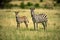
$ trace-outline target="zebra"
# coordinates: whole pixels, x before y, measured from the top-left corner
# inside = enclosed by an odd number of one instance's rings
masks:
[[[44,30],[45,30],[47,26],[47,20],[48,22],[47,17],[47,15],[43,13],[39,14],[38,15],[34,13],[35,8],[30,8],[31,12],[31,15],[34,26],[34,30],[38,30],[38,23],[42,23],[42,24],[44,28]],[[36,25],[36,26],[35,27],[35,25]]]
[[[26,28],[28,28],[28,24],[29,22],[26,16],[21,16],[23,17],[18,16],[18,13],[20,12],[15,12],[16,20],[17,24],[17,28],[20,27],[20,24],[23,23],[25,24]]]

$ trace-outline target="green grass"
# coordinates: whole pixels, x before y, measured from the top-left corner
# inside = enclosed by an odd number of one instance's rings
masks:
[[[47,22],[48,27],[47,25],[47,31],[44,32],[43,27],[41,23],[37,26],[40,26],[38,27],[38,31],[34,30],[33,24],[32,21],[30,14],[30,10],[28,9],[2,9],[4,10],[0,10],[0,40],[60,40],[60,20],[59,15],[55,14],[58,13],[60,13],[59,10],[55,9],[57,10],[53,9],[54,10],[50,9],[51,10],[47,9],[37,9],[35,10],[36,14],[39,13],[37,14],[43,13],[47,14],[48,18],[48,24]],[[15,15],[14,10],[16,11],[20,11],[19,14],[19,16],[27,16],[29,21],[29,26],[27,30],[25,26],[24,23],[22,23],[20,28],[19,29],[15,29],[17,28],[16,25]]]

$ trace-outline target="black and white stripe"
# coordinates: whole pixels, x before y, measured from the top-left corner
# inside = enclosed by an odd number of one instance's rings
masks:
[[[44,28],[44,30],[45,30],[47,26],[47,20],[48,22],[47,17],[47,15],[45,14],[40,14],[36,15],[34,12],[34,9],[36,8],[30,8],[31,12],[31,15],[34,26],[34,30],[35,29],[37,28],[38,30],[38,23],[42,23],[42,24]],[[36,22],[36,27],[35,25]]]

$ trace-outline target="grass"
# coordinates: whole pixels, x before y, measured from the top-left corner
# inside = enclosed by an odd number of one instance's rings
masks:
[[[2,9],[4,10],[0,10],[0,40],[60,40],[60,20],[59,22],[60,18],[57,16],[60,16],[55,13],[60,13],[59,10],[55,9],[57,10],[53,9],[48,10],[50,9],[37,9],[35,10],[36,14],[44,13],[47,14],[48,18],[48,22],[47,31],[44,32],[43,27],[41,23],[37,26],[40,26],[38,27],[38,31],[35,31],[33,25],[32,20],[30,14],[30,10],[28,9]],[[24,23],[22,23],[20,28],[18,29],[16,29],[16,24],[15,15],[14,11],[20,11],[19,14],[19,16],[27,16],[29,21],[29,26],[27,30],[25,26]]]

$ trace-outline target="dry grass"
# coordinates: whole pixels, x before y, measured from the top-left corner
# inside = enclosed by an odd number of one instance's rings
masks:
[[[59,22],[60,18],[57,17],[59,16],[54,14],[59,13],[60,13],[59,10],[54,10],[56,9],[51,10],[47,9],[36,9],[35,12],[37,14],[43,13],[47,14],[48,18],[48,23],[47,30],[48,31],[44,32],[43,27],[41,23],[39,25],[38,31],[32,30],[34,29],[33,25],[30,14],[30,10],[28,9],[7,9],[9,10],[5,9],[4,10],[0,10],[0,26],[1,24],[0,28],[2,28],[0,31],[1,31],[0,34],[1,34],[0,37],[1,35],[0,39],[3,40],[59,40],[60,38],[59,34],[60,32],[60,20]],[[19,11],[19,16],[27,16],[29,21],[29,29],[26,29],[25,25],[23,24],[25,23],[22,23],[20,29],[17,30],[16,28],[16,24],[15,15],[14,11]]]

